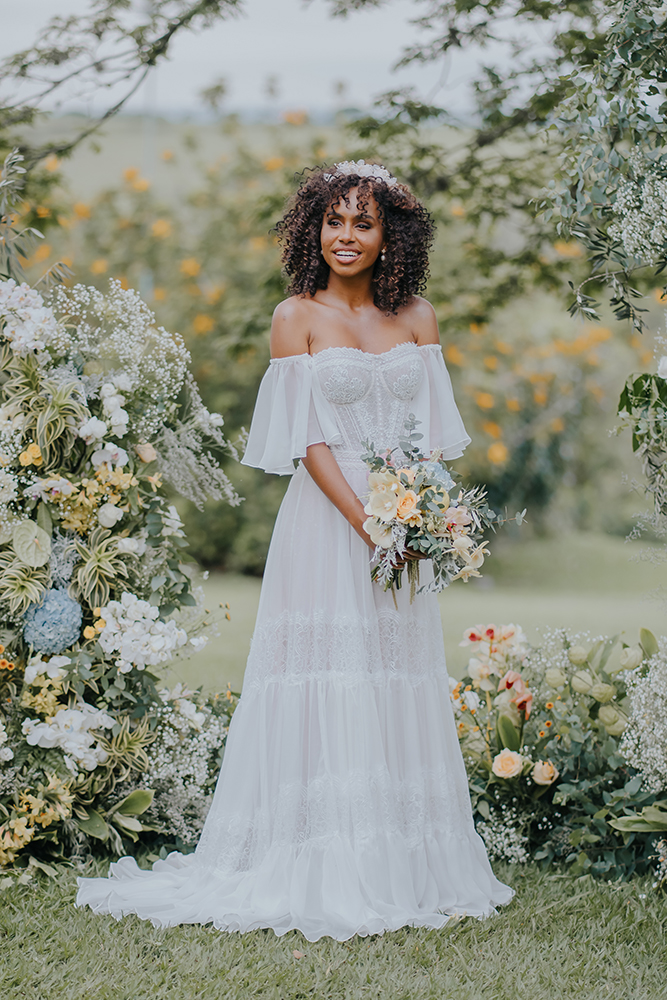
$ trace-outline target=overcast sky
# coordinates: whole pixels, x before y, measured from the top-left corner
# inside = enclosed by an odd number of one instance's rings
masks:
[[[209,29],[176,37],[169,61],[158,66],[151,81],[133,100],[133,110],[154,110],[161,113],[190,111],[201,106],[197,93],[220,76],[228,81],[230,91],[227,105],[231,110],[262,107],[267,103],[264,90],[267,77],[274,74],[279,80],[281,108],[331,108],[341,104],[368,107],[374,94],[396,86],[415,85],[424,97],[436,88],[443,72],[443,64],[413,67],[394,73],[390,70],[406,45],[418,37],[418,30],[408,22],[420,12],[420,5],[411,0],[393,0],[383,8],[357,12],[344,19],[331,19],[327,0],[245,0],[243,16],[219,23]],[[84,12],[88,7],[87,0],[0,0],[0,58],[29,45],[38,31],[52,15]],[[447,74],[448,103],[463,106],[464,81],[469,75],[464,58],[449,66]],[[334,84],[341,80],[346,87],[344,99],[334,97]]]

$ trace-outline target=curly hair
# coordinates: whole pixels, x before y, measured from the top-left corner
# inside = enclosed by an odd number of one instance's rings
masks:
[[[301,183],[284,216],[275,228],[282,246],[282,263],[289,278],[288,295],[307,296],[327,287],[330,270],[321,253],[321,235],[322,221],[328,208],[344,201],[349,204],[348,195],[351,188],[358,188],[357,203],[363,212],[370,197],[375,200],[384,231],[385,261],[378,258],[374,266],[372,281],[374,304],[385,313],[394,313],[409,302],[412,296],[424,290],[429,271],[429,253],[434,237],[434,225],[429,213],[405,185],[398,183],[389,185],[381,179],[351,173],[339,175],[323,167],[314,169]]]

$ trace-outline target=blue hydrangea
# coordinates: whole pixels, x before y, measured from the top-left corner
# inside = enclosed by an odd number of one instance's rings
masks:
[[[448,472],[438,462],[425,462],[424,468],[428,476],[440,484],[446,491],[451,491],[455,486],[454,480]]]
[[[40,603],[32,605],[24,616],[24,639],[36,652],[50,654],[59,654],[70,647],[79,639],[82,621],[82,610],[80,604],[69,596],[65,589],[48,589],[44,594]]]

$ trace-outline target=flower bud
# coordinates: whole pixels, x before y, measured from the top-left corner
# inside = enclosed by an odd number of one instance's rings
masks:
[[[575,645],[570,648],[568,652],[568,658],[573,665],[580,666],[586,662],[588,655],[588,651],[583,647],[579,645]]]
[[[560,669],[553,667],[547,669],[545,675],[545,679],[548,685],[553,688],[558,688],[564,686],[567,680],[566,676]]]
[[[588,693],[597,701],[604,704],[610,701],[616,693],[615,687],[609,684],[603,683],[595,683]]]
[[[589,692],[593,686],[594,682],[591,675],[588,671],[582,670],[574,674],[571,681],[572,689],[581,694],[584,694]]]
[[[620,657],[620,663],[622,668],[628,670],[634,670],[640,665],[643,659],[643,652],[641,648],[637,646],[623,648]]]
[[[598,719],[605,727],[614,725],[620,717],[618,712],[612,705],[602,705],[599,710],[598,715]]]

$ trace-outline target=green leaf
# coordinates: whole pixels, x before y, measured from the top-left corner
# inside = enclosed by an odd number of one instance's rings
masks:
[[[649,630],[645,628],[641,628],[639,634],[640,640],[640,644],[647,658],[653,657],[658,651],[658,643],[653,633]]]
[[[114,808],[113,812],[126,816],[135,816],[140,815],[146,811],[152,803],[154,795],[154,791],[145,789],[136,789],[130,793]]]
[[[114,815],[113,820],[115,825],[131,833],[140,833],[143,829],[141,822],[133,816],[127,816],[117,812]]]
[[[499,745],[504,748],[514,751],[518,751],[520,747],[520,736],[518,731],[508,716],[501,714],[498,717],[496,725]]]
[[[93,809],[88,809],[86,819],[77,819],[77,823],[80,829],[89,836],[104,841],[108,839],[109,835],[109,828],[106,822],[100,813]]]
[[[46,504],[42,502],[39,505],[37,509],[37,515],[36,519],[38,524],[50,537],[53,529],[52,521],[49,510]]]

